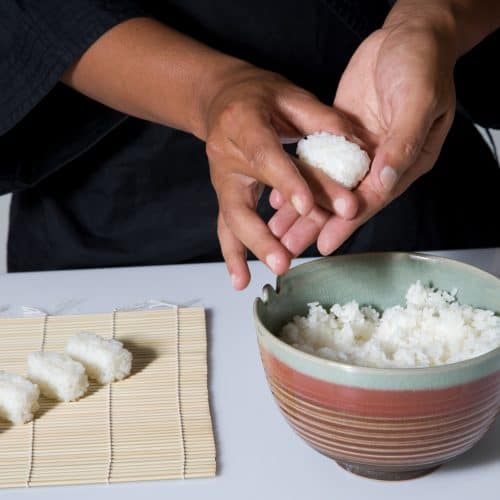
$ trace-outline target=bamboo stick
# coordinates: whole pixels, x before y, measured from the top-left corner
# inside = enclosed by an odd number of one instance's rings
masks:
[[[92,384],[87,394],[79,402],[63,403],[51,401],[41,397],[32,436],[31,423],[16,427],[0,421],[0,487],[33,486],[59,485],[204,477],[214,476],[216,470],[215,449],[207,392],[207,355],[204,311],[201,307],[161,310],[125,312],[110,314],[55,316],[41,317],[0,319],[0,369],[25,375],[27,354],[41,349],[62,352],[69,337],[78,331],[89,330],[111,339],[113,335],[132,351],[134,358],[131,376],[109,387]]]

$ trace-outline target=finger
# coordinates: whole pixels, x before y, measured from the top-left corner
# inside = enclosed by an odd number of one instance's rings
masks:
[[[229,273],[231,278],[232,286],[237,290],[242,290],[247,287],[250,281],[250,274],[246,258],[246,249],[242,243],[238,240],[227,226],[223,217],[219,213],[218,220],[218,236],[223,256]]]
[[[293,205],[300,214],[305,215],[311,210],[314,204],[312,193],[290,156],[284,151],[279,138],[271,123],[270,118],[252,109],[247,120],[253,125],[242,127],[231,136],[231,140],[241,152],[249,167],[244,173],[270,186],[279,190],[283,197]]]
[[[453,122],[454,114],[454,107],[452,107],[442,116],[434,122],[427,136],[427,140],[421,150],[420,156],[414,165],[404,173],[401,179],[397,184],[394,190],[395,198],[399,196],[414,182],[420,177],[432,169],[438,158],[447,134]]]
[[[255,202],[251,188],[241,183],[236,176],[231,176],[224,186],[219,187],[218,193],[221,212],[226,224],[236,238],[247,248],[252,251],[257,258],[266,264],[276,274],[280,275],[288,270],[290,263],[290,255],[284,247],[272,234],[268,227],[255,211]]]
[[[328,175],[319,169],[310,166],[297,159],[295,159],[304,177],[307,181],[314,195],[316,202],[324,208],[344,218],[349,219],[353,218],[356,214],[358,207],[358,201],[356,196],[351,191],[332,180]],[[280,210],[286,201],[278,190],[273,189],[270,194],[269,200],[272,207],[276,210]],[[291,223],[295,222],[294,218]]]
[[[348,189],[336,182],[323,171],[318,168],[312,167],[297,159],[296,162],[302,174],[307,181],[314,196],[316,203],[328,211],[335,213],[343,218],[348,219],[354,218],[358,210],[358,200],[355,194]]]
[[[271,218],[268,222],[268,226],[273,234],[276,238],[281,239],[290,228],[300,216],[294,208],[289,203],[285,203],[279,209]]]
[[[318,207],[316,207],[306,216],[300,216],[288,230],[281,239],[282,243],[293,256],[298,256],[313,243],[315,242],[321,230],[328,221],[332,214]]]
[[[332,216],[324,225],[317,239],[317,245],[319,252],[323,255],[329,255],[342,245],[360,226],[384,207],[389,201],[380,197],[378,193],[374,191],[369,182],[360,184],[357,190],[359,200],[360,210],[357,216],[351,220],[346,220],[336,216]],[[414,167],[406,171],[400,179],[397,185],[393,190],[392,200],[393,199],[403,193],[424,171],[417,163]]]
[[[356,142],[360,140],[355,133],[355,129],[351,121],[346,118],[342,113],[331,106],[324,104],[312,95],[305,92],[303,93],[295,93],[288,96],[283,101],[282,106],[287,117],[297,130],[304,136],[320,131],[325,131],[337,135],[342,135],[352,141]]]
[[[272,208],[276,210],[278,210],[284,205],[286,200],[283,197],[280,192],[276,189],[272,189],[272,190],[269,196],[269,202]]]
[[[393,191],[402,175],[416,162],[427,139],[428,134],[433,123],[436,118],[433,105],[417,95],[403,103],[396,103],[393,108],[389,129],[383,141],[377,150],[369,177],[373,187],[380,195],[385,196]]]
[[[319,252],[323,255],[328,255],[334,251],[360,226],[373,215],[383,207],[381,199],[369,184],[358,186],[357,191],[359,199],[360,209],[358,215],[354,218],[350,220],[343,219],[334,215],[326,222],[317,239],[317,245]]]

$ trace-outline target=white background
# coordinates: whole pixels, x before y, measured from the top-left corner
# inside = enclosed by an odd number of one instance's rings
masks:
[[[7,274],[0,277],[4,290],[8,290],[9,313],[19,316],[22,306],[27,304],[51,313],[71,313],[110,312],[115,308],[144,302],[148,297],[184,305],[203,305],[207,313],[209,391],[217,445],[218,474],[216,478],[181,481],[156,481],[67,487],[0,489],[0,500],[369,500],[500,500],[500,417],[479,443],[466,453],[427,476],[410,481],[394,482],[377,481],[359,477],[345,471],[330,459],[318,453],[304,443],[285,422],[272,398],[259,357],[251,305],[265,283],[275,283],[275,278],[263,263],[251,261],[252,281],[246,291],[234,293],[224,263],[120,268],[94,270]],[[487,269],[500,277],[500,248],[445,253],[450,257]]]
[[[0,198],[0,273],[5,272],[6,248],[7,233],[8,223],[8,211],[10,196],[4,196]],[[500,131],[493,131],[492,133],[495,138],[497,149],[500,153]]]

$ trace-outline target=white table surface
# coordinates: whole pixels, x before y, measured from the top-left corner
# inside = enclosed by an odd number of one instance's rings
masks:
[[[320,498],[358,500],[432,500],[442,495],[453,500],[500,500],[500,418],[482,440],[469,452],[430,475],[411,481],[391,483],[361,478],[344,471],[336,463],[314,451],[298,438],[285,422],[273,400],[267,385],[258,352],[252,317],[252,303],[265,283],[274,283],[273,275],[260,263],[255,261],[251,266],[253,277],[251,285],[246,291],[238,293],[232,290],[223,264],[208,264],[0,275],[0,309],[8,305],[14,313],[23,305],[37,306],[51,313],[59,312],[64,305],[63,313],[107,312],[115,307],[138,303],[150,298],[161,299],[186,305],[202,305],[207,309],[209,352],[209,383],[218,454],[218,472],[216,478],[64,487],[40,487],[0,490],[0,499],[42,499],[46,500],[111,499],[154,498],[173,499],[297,499]],[[443,253],[448,256],[469,262],[500,276],[500,249]]]

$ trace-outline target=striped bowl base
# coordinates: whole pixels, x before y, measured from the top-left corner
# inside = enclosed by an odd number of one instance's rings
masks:
[[[415,478],[433,471],[440,465],[462,454],[478,442],[495,420],[500,406],[500,371],[468,383],[440,389],[422,390],[382,390],[353,387],[322,381],[301,373],[286,365],[261,348],[261,354],[269,385],[282,413],[295,432],[317,451],[334,459],[344,469],[359,475],[376,479],[395,480]]]
[[[429,467],[431,468],[426,468],[414,470],[398,471],[389,471],[381,469],[372,468],[362,465],[338,461],[337,462],[340,466],[349,472],[372,479],[388,481],[397,481],[415,479],[431,473],[440,467],[440,465]]]

